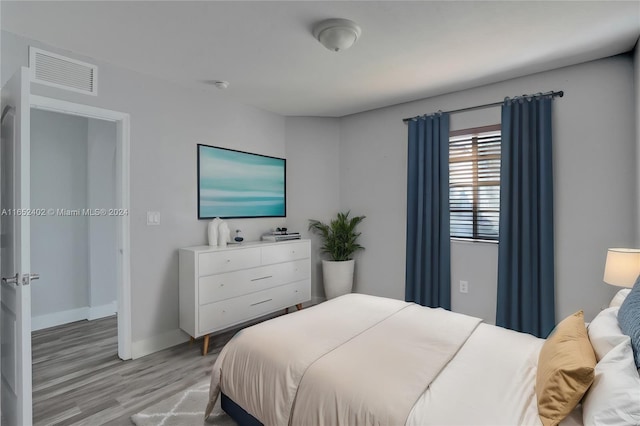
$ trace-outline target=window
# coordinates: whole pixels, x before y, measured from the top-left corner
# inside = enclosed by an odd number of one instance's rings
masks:
[[[499,230],[500,181],[501,125],[494,125],[476,128],[454,131],[450,133],[449,157],[450,165],[450,207],[451,237],[457,238],[491,240],[498,240]]]

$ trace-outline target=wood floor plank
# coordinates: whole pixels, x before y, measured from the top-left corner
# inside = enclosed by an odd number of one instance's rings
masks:
[[[32,333],[33,373],[33,415],[34,425],[101,425],[107,423],[131,426],[130,416],[206,378],[213,363],[222,346],[229,340],[235,331],[218,336],[213,339],[210,354],[205,357],[201,356],[199,345],[183,344],[136,360],[122,361],[117,356],[117,321],[115,316],[93,321],[82,321]]]
[[[134,360],[122,361],[117,356],[117,320],[114,316],[92,321],[80,321],[32,333],[33,375],[33,422],[34,426],[51,425],[90,426],[106,425],[113,426],[131,426],[130,416],[209,377],[212,365],[223,346],[227,343],[240,327],[212,336],[207,357],[201,355],[201,339],[192,344],[186,343]],[[282,313],[259,319],[263,320]]]

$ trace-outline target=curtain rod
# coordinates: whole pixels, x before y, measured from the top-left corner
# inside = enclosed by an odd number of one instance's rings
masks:
[[[502,105],[505,101],[500,101],[476,106],[463,108],[444,112],[445,113],[451,114],[492,107]],[[523,95],[512,98],[513,99],[531,97],[547,96],[558,97],[563,97],[564,93],[563,91],[550,91],[552,92],[543,93],[532,95]],[[425,114],[407,118],[403,118],[403,122],[406,123],[411,120],[419,118],[424,116],[428,116],[430,114]]]

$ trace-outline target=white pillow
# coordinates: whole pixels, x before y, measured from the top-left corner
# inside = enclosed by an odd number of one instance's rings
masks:
[[[588,330],[589,339],[596,355],[597,362],[599,361],[612,349],[629,338],[623,334],[618,324],[617,315],[619,307],[605,309],[600,312],[589,325]]]
[[[612,307],[619,307],[630,292],[631,290],[630,288],[626,288],[617,292],[615,296],[612,299],[609,305],[610,309]]]
[[[618,426],[635,425],[640,424],[640,377],[637,372],[629,337],[626,340],[608,352],[596,366],[594,382],[583,400],[583,421],[585,426],[596,425]]]

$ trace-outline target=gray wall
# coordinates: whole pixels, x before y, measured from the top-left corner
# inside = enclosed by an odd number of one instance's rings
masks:
[[[495,324],[496,312],[498,244],[460,241],[453,241],[451,245],[451,256],[452,310],[484,319],[488,323]],[[469,282],[468,293],[459,293],[459,281],[465,281]]]
[[[289,200],[299,202],[290,204],[287,223],[291,230],[299,231],[305,239],[311,236],[312,248],[312,295],[316,298],[324,298],[324,293],[322,285],[320,245],[320,239],[309,235],[307,230],[309,218],[326,222],[333,218],[339,210],[339,140],[340,120],[333,118],[301,117],[288,117],[285,121],[285,132],[287,159],[287,191]]]
[[[368,216],[361,228],[366,250],[357,255],[356,291],[398,298],[404,297],[406,186],[406,126],[400,121],[403,117],[501,100],[505,96],[555,89],[565,89],[565,97],[555,101],[556,244],[558,317],[584,307],[590,319],[616,290],[602,283],[605,251],[610,246],[631,246],[635,239],[637,224],[636,148],[632,62],[630,56],[621,56],[419,101],[371,111],[339,119],[286,118],[229,100],[226,93],[191,89],[2,32],[2,85],[19,67],[27,65],[28,44],[47,49],[100,65],[99,96],[86,96],[34,85],[33,93],[130,113],[131,117],[131,204],[132,322],[134,343],[178,329],[177,251],[179,247],[206,243],[206,221],[196,220],[196,142],[288,158],[288,219],[230,220],[230,229],[243,229],[246,240],[257,240],[261,233],[280,225],[305,232],[308,218],[329,219],[336,211],[349,209]],[[493,321],[495,306],[495,245],[453,243],[453,280],[469,280],[469,295],[460,295],[454,281],[453,308]],[[452,117],[452,129],[494,123],[498,111],[486,110]],[[146,211],[161,211],[161,226],[146,226]],[[314,295],[321,296],[317,267],[314,273]]]
[[[86,217],[48,215],[31,217],[31,237],[32,269],[41,275],[41,279],[32,284],[32,317],[44,315],[88,306],[88,222]],[[87,119],[39,110],[32,110],[31,131],[31,208],[80,209],[87,207]]]
[[[584,308],[587,319],[591,319],[610,299],[617,289],[603,283],[602,278],[607,247],[616,246],[631,247],[635,240],[637,221],[636,146],[633,82],[633,63],[630,56],[623,55],[437,97],[345,117],[341,123],[340,166],[340,206],[368,216],[362,227],[362,242],[368,249],[358,256],[356,289],[361,292],[398,298],[404,298],[407,129],[401,118],[442,110],[449,110],[498,101],[506,96],[564,89],[565,97],[554,100],[554,147],[556,258],[556,314],[558,319]],[[496,246],[487,244],[454,242],[452,250],[453,310],[481,316],[489,321],[495,320],[496,276]],[[452,116],[452,129],[495,123],[500,110],[484,110]],[[458,280],[468,280],[469,294],[458,294]]]
[[[131,235],[132,334],[135,352],[136,344],[178,330],[178,248],[206,243],[207,221],[197,221],[196,144],[203,143],[285,158],[285,117],[232,101],[221,91],[190,89],[97,60],[81,56],[3,31],[1,72],[2,84],[22,66],[28,66],[28,44],[99,65],[99,96],[82,95],[33,84],[32,93],[128,113],[131,117],[131,209],[130,213]],[[242,229],[247,240],[257,240],[262,233],[287,223],[284,219],[241,219],[229,221],[230,229]],[[146,211],[160,211],[161,226],[146,226]],[[288,197],[288,210],[296,211],[296,203],[305,203],[304,199]],[[287,179],[297,179],[294,174]]]
[[[89,272],[89,306],[95,307],[117,302],[117,224],[117,216],[89,216],[88,220]],[[94,119],[88,119],[87,150],[88,177],[87,182],[87,208],[94,209],[107,209],[116,207],[115,198],[116,172],[115,168],[117,131],[116,123]]]
[[[47,216],[34,216],[31,220],[32,233],[31,237],[33,269],[42,276],[32,287],[32,316],[36,317],[89,307],[103,307],[100,311],[86,311],[90,319],[97,315],[108,315],[103,306],[115,303],[117,299],[116,273],[117,247],[115,218],[108,216],[68,216],[47,214]],[[33,208],[81,210],[113,207],[115,194],[115,161],[116,127],[115,123],[32,109],[31,168],[32,185],[31,200]],[[40,317],[38,327],[56,325],[64,318],[74,320],[87,317],[77,312],[64,314],[52,323]]]

